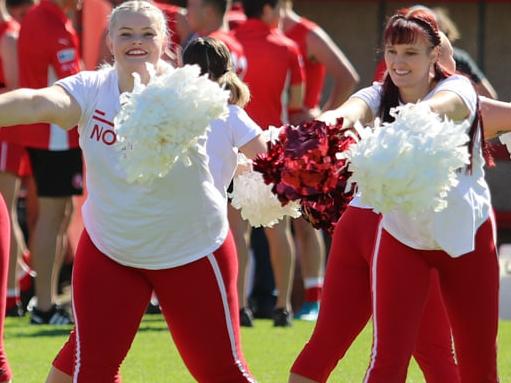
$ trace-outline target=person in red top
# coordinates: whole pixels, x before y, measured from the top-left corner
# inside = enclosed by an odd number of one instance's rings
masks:
[[[277,29],[280,18],[280,0],[268,1],[258,0],[254,1],[243,1],[243,6],[248,20],[234,31],[234,36],[242,43],[248,63],[247,73],[244,80],[250,87],[253,96],[247,107],[247,112],[264,130],[271,125],[279,126],[288,119],[285,115],[283,119],[283,114],[288,109],[294,112],[302,109],[303,105],[304,79],[303,61],[298,48],[294,42],[287,38]],[[289,96],[286,108],[282,101],[282,95],[287,92]],[[288,90],[286,81],[290,81]]]
[[[304,104],[310,115],[317,116],[320,112],[320,99],[325,81],[325,75],[329,75],[332,80],[332,89],[323,107],[324,111],[340,106],[352,92],[359,81],[359,77],[355,69],[343,53],[322,28],[313,22],[297,14],[293,9],[293,1],[285,0],[283,8],[282,27],[285,34],[297,44],[304,59],[305,77],[305,95]],[[301,268],[304,280],[305,295],[304,303],[295,315],[297,319],[315,320],[318,316],[320,295],[323,283],[325,255],[325,246],[320,232],[316,230],[302,218],[297,218],[293,223],[297,247],[300,251]]]
[[[37,274],[35,292],[37,302],[32,311],[31,322],[35,324],[49,323],[54,324],[67,324],[71,322],[69,314],[56,305],[56,293],[57,275],[62,261],[57,254],[64,254],[63,242],[72,210],[71,195],[82,194],[82,170],[81,153],[78,147],[78,135],[76,129],[67,132],[54,124],[37,124],[37,126],[21,126],[6,131],[5,139],[27,147],[37,187],[39,214],[32,241],[33,266]],[[18,44],[19,79],[20,87],[33,88],[45,88],[57,80],[79,72],[80,68],[78,37],[66,13],[76,7],[77,0],[43,0],[28,12],[21,25]]]
[[[21,259],[22,253],[27,252],[27,247],[17,217],[17,202],[21,184],[21,177],[31,174],[26,150],[22,146],[2,140],[3,131],[0,131],[0,192],[4,198],[10,212],[11,222],[11,229],[8,283],[6,310],[6,316],[23,316],[23,311],[20,299],[20,291],[17,278],[17,266]],[[18,88],[18,74],[17,43],[19,32],[19,24],[6,9],[7,2],[1,1],[0,8],[0,94]],[[25,3],[20,2],[15,8],[19,17],[23,17],[23,11],[30,7],[31,2]]]
[[[190,28],[194,33],[189,37],[189,41],[198,36],[208,36],[214,38],[223,42],[229,50],[237,75],[242,79],[246,72],[247,64],[243,49],[239,42],[229,31],[226,20],[226,13],[230,7],[230,0],[188,0],[187,5],[187,17]]]
[[[235,37],[241,42],[247,58],[247,72],[244,79],[251,91],[252,97],[246,108],[247,114],[266,130],[270,125],[279,126],[286,122],[291,122],[285,114],[289,109],[295,118],[303,109],[304,80],[303,63],[298,47],[278,29],[281,3],[277,0],[245,0],[242,5],[248,20],[234,31]],[[288,220],[284,220],[270,229],[265,230],[269,242],[270,254],[278,294],[273,317],[275,326],[289,326],[291,313],[290,297],[292,286],[294,267],[294,248]],[[247,248],[242,228],[248,226],[240,220],[237,228],[232,230],[237,238],[238,251],[241,255]],[[283,95],[287,96],[287,104],[283,103]],[[230,220],[232,226],[234,220]]]

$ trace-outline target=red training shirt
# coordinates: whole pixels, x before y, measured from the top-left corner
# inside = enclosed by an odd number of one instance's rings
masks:
[[[42,0],[39,4],[29,10],[21,25],[18,43],[19,81],[20,87],[38,89],[52,85],[57,80],[78,73],[80,69],[78,36],[70,21],[60,7],[48,0]],[[5,139],[27,147],[52,150],[67,150],[78,147],[78,134],[76,128],[66,131],[56,125],[40,123],[28,126],[18,126],[6,130]]]
[[[283,107],[283,96],[289,85],[297,85],[304,82],[303,62],[297,45],[277,29],[271,28],[260,20],[251,18],[233,32],[242,45],[247,59],[247,72],[244,80],[251,90],[251,99],[246,108],[247,113],[256,121],[262,129],[267,129],[269,125],[279,126],[284,123],[283,110],[288,109]]]

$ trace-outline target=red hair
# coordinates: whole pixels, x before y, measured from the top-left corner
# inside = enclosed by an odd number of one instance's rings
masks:
[[[388,20],[384,33],[384,42],[392,44],[414,44],[419,36],[424,36],[428,40],[429,40],[433,47],[439,46],[441,41],[438,26],[434,15],[421,8],[413,11],[406,9],[401,10]]]

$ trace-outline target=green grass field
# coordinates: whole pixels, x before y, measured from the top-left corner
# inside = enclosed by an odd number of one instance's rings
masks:
[[[163,320],[158,314],[145,317],[133,346],[122,367],[123,381],[129,383],[158,383],[169,382],[186,383],[194,381],[187,372],[171,340]],[[286,383],[288,370],[294,359],[309,336],[313,327],[311,323],[295,321],[292,328],[273,328],[270,320],[257,320],[255,327],[242,330],[242,339],[245,355],[252,371],[260,383]],[[44,382],[52,359],[66,338],[70,327],[30,326],[27,318],[21,319],[8,318],[5,331],[6,348],[15,376],[15,383],[40,383]],[[369,326],[357,340],[346,357],[332,375],[330,381],[346,383],[360,383],[368,363],[371,341],[371,331]],[[502,383],[511,383],[511,321],[502,321],[500,325],[499,344],[499,364]],[[419,370],[413,363],[409,371],[408,383],[419,383],[424,381]]]

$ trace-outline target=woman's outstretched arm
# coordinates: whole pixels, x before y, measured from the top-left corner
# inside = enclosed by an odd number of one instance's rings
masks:
[[[37,89],[29,89],[25,88],[16,90],[0,95],[0,126],[8,126],[24,124],[42,123],[53,123],[65,129],[69,129],[77,125],[80,118],[81,112],[79,104],[61,87],[56,85],[47,88]]]

